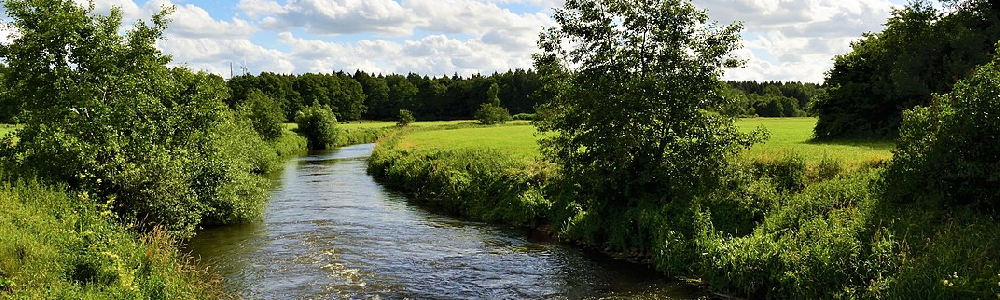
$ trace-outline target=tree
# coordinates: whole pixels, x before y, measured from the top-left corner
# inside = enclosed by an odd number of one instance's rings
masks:
[[[329,148],[335,145],[339,132],[336,127],[337,119],[329,107],[325,105],[315,104],[304,108],[296,116],[295,121],[298,125],[298,132],[307,138],[310,149],[320,150]]]
[[[498,85],[494,82],[489,88],[487,92],[487,102],[481,105],[480,109],[476,111],[475,116],[479,122],[486,125],[501,124],[511,120],[510,114],[508,110],[500,105],[500,101],[498,95]]]
[[[712,189],[732,155],[755,141],[754,136],[739,133],[729,118],[706,112],[718,110],[726,100],[719,95],[723,85],[719,80],[724,68],[741,64],[728,55],[739,47],[739,24],[720,27],[710,22],[705,12],[684,0],[636,1],[606,0],[568,0],[563,8],[556,10],[554,16],[558,26],[542,33],[539,44],[543,53],[534,55],[535,68],[543,72],[550,90],[558,92],[539,112],[539,130],[548,133],[541,141],[543,156],[560,166],[564,177],[573,184],[588,208],[610,214],[643,201],[660,204],[691,199]]]
[[[285,119],[284,113],[277,101],[261,91],[254,88],[248,93],[247,98],[240,106],[239,109],[245,117],[249,119],[254,129],[264,140],[273,141],[277,139],[281,136],[283,131],[282,124]]]
[[[815,132],[816,137],[822,139],[865,136],[874,137],[894,137],[901,121],[903,110],[930,103],[933,94],[949,93],[957,81],[967,76],[976,66],[988,62],[994,50],[993,43],[1000,39],[1000,11],[990,1],[980,0],[963,1],[949,1],[949,13],[940,13],[929,1],[914,1],[903,9],[895,10],[882,32],[866,35],[862,40],[852,43],[852,52],[835,57],[833,68],[827,73],[826,84],[829,88],[813,106],[819,117]]]
[[[180,236],[189,236],[201,224],[225,224],[250,220],[261,213],[266,195],[264,179],[250,176],[256,167],[250,160],[257,155],[246,148],[232,149],[225,124],[235,124],[232,114],[223,101],[229,97],[225,81],[217,76],[181,68],[168,68],[169,56],[164,55],[154,46],[166,27],[168,10],[152,15],[151,23],[139,22],[123,30],[121,12],[114,8],[109,15],[98,15],[70,0],[53,1],[8,0],[3,3],[18,35],[0,46],[0,57],[9,65],[3,81],[10,96],[21,100],[25,110],[20,116],[25,128],[18,132],[16,145],[6,141],[4,158],[25,172],[81,190],[111,205],[120,216],[147,229],[159,224]],[[252,145],[254,140],[242,140],[241,145]],[[249,130],[235,126],[232,130]]]
[[[901,202],[925,201],[944,206],[961,205],[974,205],[997,214],[1000,210],[1000,160],[1000,149],[1000,102],[996,101],[1000,94],[1000,56],[991,62],[977,69],[970,77],[959,82],[950,94],[936,96],[931,106],[914,108],[905,112],[896,149],[883,181],[891,199]]]
[[[399,110],[397,126],[407,126],[412,123],[416,121],[411,111],[405,109],[401,109]]]

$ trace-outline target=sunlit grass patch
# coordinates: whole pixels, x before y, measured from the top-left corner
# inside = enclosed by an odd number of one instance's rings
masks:
[[[748,132],[759,127],[767,129],[770,133],[770,138],[763,143],[754,146],[743,154],[745,158],[756,160],[773,160],[794,153],[799,156],[808,164],[816,164],[826,159],[840,162],[848,169],[853,169],[860,166],[868,165],[888,160],[891,156],[891,151],[894,146],[892,141],[886,140],[841,140],[818,142],[813,140],[813,132],[817,119],[813,118],[751,118],[741,119],[736,122],[741,131]]]
[[[519,123],[505,126],[474,127],[443,130],[431,130],[414,132],[405,136],[399,144],[400,148],[433,151],[469,150],[494,150],[509,154],[514,158],[532,160],[539,157],[538,145],[535,133],[537,132],[536,128],[528,123]]]

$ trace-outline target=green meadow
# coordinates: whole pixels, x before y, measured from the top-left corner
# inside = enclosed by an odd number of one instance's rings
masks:
[[[848,140],[827,142],[817,142],[812,139],[814,129],[817,120],[813,118],[753,118],[737,120],[737,125],[744,133],[759,128],[765,128],[771,135],[767,141],[756,145],[743,154],[747,158],[762,161],[769,161],[795,154],[807,163],[814,164],[826,159],[832,159],[840,162],[850,169],[856,166],[887,160],[891,155],[893,145],[891,141]],[[536,128],[527,122],[512,122],[502,126],[482,127],[469,127],[440,130],[419,130],[404,136],[398,146],[404,149],[434,151],[459,150],[481,150],[486,149],[499,151],[520,159],[533,160],[539,157]],[[418,123],[417,126],[428,127],[446,125],[439,123]],[[363,124],[342,124],[346,129],[355,126],[367,126]]]

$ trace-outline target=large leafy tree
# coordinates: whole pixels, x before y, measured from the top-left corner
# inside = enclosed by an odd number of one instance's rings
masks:
[[[0,45],[0,55],[9,66],[3,81],[11,98],[21,100],[24,111],[19,118],[25,126],[17,135],[17,144],[8,142],[5,157],[26,170],[53,181],[66,182],[72,187],[93,193],[112,204],[122,216],[149,225],[160,225],[186,236],[202,223],[230,223],[252,218],[260,213],[265,195],[261,179],[247,176],[254,168],[246,158],[252,155],[242,151],[234,151],[226,146],[231,135],[242,128],[222,126],[235,123],[223,100],[229,96],[226,83],[218,76],[165,67],[170,59],[154,47],[166,27],[168,10],[154,15],[150,23],[138,22],[122,34],[121,12],[115,9],[108,15],[93,14],[93,7],[83,7],[70,0],[8,0],[3,3],[16,33],[10,42]],[[241,143],[248,146],[251,141],[245,138]]]
[[[902,111],[920,105],[929,105],[933,94],[949,93],[957,81],[968,76],[976,66],[988,62],[994,50],[993,43],[1000,39],[1000,6],[984,0],[944,1],[950,12],[942,14],[928,1],[915,1],[906,7],[895,11],[882,32],[865,35],[864,39],[853,43],[851,52],[835,58],[834,65],[827,75],[828,94],[818,100],[814,108],[820,117],[814,132],[819,139],[862,136],[877,137],[894,137],[902,117]]]
[[[543,32],[539,42],[542,53],[535,55],[535,66],[549,82],[546,91],[557,93],[540,114],[539,130],[550,133],[541,141],[544,156],[559,165],[567,180],[575,185],[580,197],[590,209],[612,209],[635,205],[639,202],[668,203],[692,198],[713,188],[731,155],[752,144],[755,136],[738,133],[731,119],[707,112],[720,108],[726,99],[719,94],[723,86],[719,79],[725,68],[741,65],[729,55],[739,47],[739,23],[721,27],[710,21],[706,13],[685,0],[570,0],[553,14],[558,26]]]

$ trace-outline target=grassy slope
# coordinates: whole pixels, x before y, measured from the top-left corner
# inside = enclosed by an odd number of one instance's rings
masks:
[[[33,182],[0,182],[0,230],[0,298],[23,299],[182,299],[215,298],[221,295],[218,282],[209,279],[208,274],[189,265],[164,233],[160,232],[138,235],[114,219],[113,214],[104,207],[97,205],[84,194],[74,194]]]

